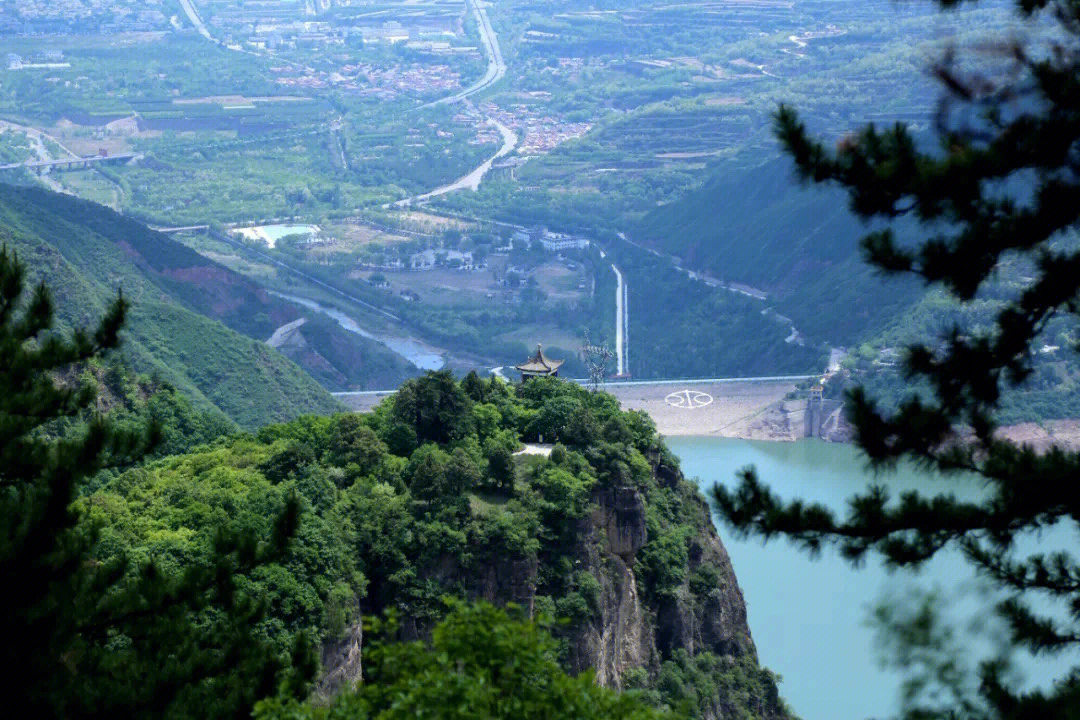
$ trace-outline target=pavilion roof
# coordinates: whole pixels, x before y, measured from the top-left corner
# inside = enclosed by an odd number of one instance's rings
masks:
[[[552,360],[546,357],[543,353],[541,345],[538,345],[535,355],[522,364],[515,366],[515,369],[522,372],[535,373],[549,373],[554,371],[560,367],[564,362],[564,360]]]

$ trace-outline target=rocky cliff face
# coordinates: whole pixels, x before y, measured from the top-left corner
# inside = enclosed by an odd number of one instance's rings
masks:
[[[322,665],[325,670],[314,691],[315,696],[324,699],[331,697],[344,688],[353,686],[362,676],[362,656],[363,634],[362,624],[356,623],[348,628],[344,636],[336,642],[326,644],[322,649],[321,656]]]
[[[705,500],[673,464],[658,454],[650,459],[655,487],[650,490],[619,486],[597,488],[592,495],[593,510],[577,524],[572,559],[576,574],[587,573],[598,581],[599,591],[593,614],[562,631],[567,649],[566,661],[573,672],[595,669],[598,684],[618,688],[627,687],[627,677],[634,677],[634,687],[641,687],[642,676],[654,682],[665,664],[677,656],[692,659],[706,653],[717,658],[719,667],[734,667],[747,661],[757,669],[756,652],[747,622],[745,604],[726,551],[715,530]],[[494,556],[466,571],[447,557],[427,573],[444,587],[463,586],[470,597],[500,604],[513,602],[533,613],[536,600],[538,570],[545,559]],[[680,517],[692,519],[686,541],[686,569],[680,583],[661,592],[644,593],[636,569],[649,540],[648,497],[653,491],[681,503]],[[323,653],[327,677],[319,686],[320,692],[328,692],[360,678],[359,635],[355,632]],[[754,681],[762,685],[760,696],[751,700],[751,710],[762,719],[786,718],[774,681],[765,670]],[[739,716],[747,709],[747,696],[729,697],[722,692],[704,702],[699,717],[711,719]],[[423,627],[406,629],[408,635],[425,632]]]
[[[653,666],[657,658],[656,643],[640,601],[637,581],[632,569],[636,555],[646,542],[645,504],[639,492],[632,488],[609,488],[594,493],[595,511],[578,527],[577,566],[598,579],[600,585],[599,612],[597,616],[575,628],[571,636],[569,661],[574,672],[595,668],[599,684],[621,688],[623,673],[630,668]]]

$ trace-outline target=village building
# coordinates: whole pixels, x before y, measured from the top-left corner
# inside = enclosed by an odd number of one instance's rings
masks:
[[[562,233],[558,233],[545,231],[541,237],[540,241],[545,250],[549,252],[557,252],[570,249],[585,249],[589,247],[590,243],[588,239],[572,236]]]
[[[524,363],[514,367],[521,373],[521,382],[524,382],[535,377],[558,377],[558,369],[565,362],[562,360],[553,360],[546,357],[542,351],[542,346],[538,344],[536,354]]]

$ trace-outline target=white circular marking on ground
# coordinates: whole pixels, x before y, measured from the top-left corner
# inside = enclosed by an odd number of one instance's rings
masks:
[[[713,397],[706,393],[689,389],[671,393],[665,397],[665,402],[669,405],[677,408],[694,409],[704,407],[713,402]]]

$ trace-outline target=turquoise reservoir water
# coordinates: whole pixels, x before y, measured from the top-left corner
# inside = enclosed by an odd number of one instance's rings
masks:
[[[746,600],[750,628],[762,663],[782,676],[781,693],[802,720],[858,720],[891,716],[899,707],[900,674],[880,665],[874,629],[868,625],[871,609],[883,599],[901,597],[913,587],[938,587],[949,599],[956,599],[956,617],[983,619],[975,610],[986,605],[977,580],[956,551],[939,554],[918,573],[888,572],[876,558],[870,558],[857,570],[828,549],[815,559],[781,539],[765,545],[758,539],[738,540],[722,525],[718,528]],[[734,487],[738,469],[755,464],[760,477],[784,498],[800,497],[843,509],[845,501],[869,482],[863,461],[853,447],[811,440],[794,443],[772,443],[713,438],[667,438],[668,446],[680,457],[686,477],[699,478],[703,491],[718,482]],[[1076,656],[1049,663],[1022,662],[1028,683],[1045,685]],[[931,476],[908,470],[886,479],[891,488],[918,487],[932,492],[941,483]],[[1032,540],[1027,549],[1043,548],[1051,540],[1063,540],[1064,531]],[[962,494],[979,493],[977,484],[968,483]],[[1067,536],[1075,548],[1075,535]]]
[[[275,242],[290,235],[310,235],[318,231],[317,226],[311,225],[298,224],[296,225],[274,225],[260,226],[262,231]]]

